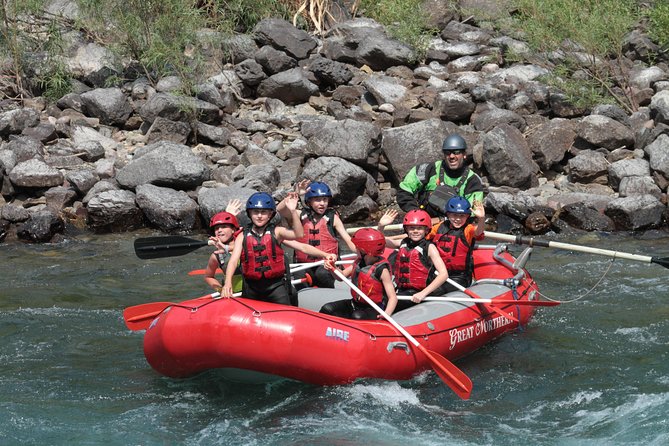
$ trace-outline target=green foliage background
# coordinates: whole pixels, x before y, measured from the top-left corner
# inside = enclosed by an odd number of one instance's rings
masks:
[[[20,98],[37,93],[56,100],[70,89],[70,78],[66,67],[62,33],[75,29],[86,38],[111,48],[120,60],[134,59],[143,73],[152,83],[169,74],[181,77],[185,94],[189,94],[200,70],[199,52],[193,50],[199,42],[198,34],[204,27],[214,31],[213,36],[225,36],[240,32],[250,32],[258,21],[268,17],[283,17],[306,29],[315,25],[306,11],[314,5],[324,8],[336,0],[75,0],[82,13],[76,23],[44,13],[48,0],[0,0],[0,51],[2,75],[0,87],[3,97]],[[626,67],[621,64],[625,36],[636,26],[643,25],[652,39],[665,49],[669,44],[669,0],[645,2],[630,0],[513,0],[513,15],[497,19],[497,29],[519,37],[530,44],[534,54],[527,61],[548,66],[554,74],[545,80],[565,92],[573,103],[586,107],[603,102],[617,102],[631,111],[637,107],[626,83]],[[425,53],[429,42],[439,31],[429,28],[422,0],[356,0],[348,3],[360,15],[373,18],[386,26],[389,34],[414,47],[421,59]],[[507,54],[507,64],[521,59],[512,54]],[[457,8],[457,2],[447,2],[448,8]]]

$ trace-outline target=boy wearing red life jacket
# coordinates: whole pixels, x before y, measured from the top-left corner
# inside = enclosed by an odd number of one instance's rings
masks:
[[[473,270],[473,252],[476,241],[484,239],[485,219],[485,211],[481,201],[475,200],[472,208],[468,200],[463,197],[457,196],[449,199],[444,210],[446,218],[434,226],[427,238],[437,246],[440,256],[445,264],[451,279],[467,288],[471,283]],[[440,295],[456,290],[455,286],[445,283],[440,290]],[[474,217],[476,224],[471,222]]]
[[[304,236],[298,239],[301,243],[308,244],[317,248],[322,251],[339,257],[339,242],[337,236],[346,243],[350,250],[354,252],[355,248],[337,212],[329,206],[333,196],[331,190],[327,184],[322,182],[311,182],[306,189],[304,196],[306,207],[300,215],[301,222],[304,229]],[[309,270],[313,286],[325,288],[334,288],[334,277],[322,265]],[[294,261],[298,263],[311,263],[320,259],[300,251],[294,251]],[[296,273],[295,278],[306,275],[307,270]],[[300,182],[297,187],[302,187],[306,182]]]
[[[291,304],[292,287],[289,278],[289,270],[282,245],[287,245],[295,249],[302,249],[311,255],[325,259],[331,259],[329,255],[311,246],[294,241],[303,236],[303,230],[297,210],[298,197],[296,193],[291,193],[283,202],[291,217],[292,229],[271,224],[272,219],[276,212],[276,205],[273,198],[265,192],[255,192],[247,201],[246,210],[251,222],[235,239],[234,248],[226,269],[225,281],[221,293],[222,297],[232,297],[232,281],[237,262],[241,262],[243,281],[242,295],[247,298],[289,305]]]
[[[398,301],[396,295],[388,261],[382,256],[385,248],[385,238],[382,233],[375,229],[369,228],[362,228],[357,231],[351,239],[356,249],[358,256],[352,265],[348,266],[343,272],[344,276],[350,277],[353,283],[390,316],[394,311]],[[321,313],[352,319],[375,319],[379,318],[379,313],[354,291],[351,290],[352,299],[348,299],[327,303],[320,309]],[[324,263],[326,271],[333,271],[335,266],[333,261],[329,261]]]
[[[216,290],[221,290],[222,284],[214,277],[218,269],[225,271],[234,246],[235,237],[239,230],[239,224],[235,214],[227,211],[216,213],[210,220],[210,227],[215,234],[208,239],[215,245],[216,249],[210,256],[205,270],[204,279],[209,286]],[[235,279],[233,279],[233,292],[241,291],[241,276],[235,274]]]
[[[422,301],[426,297],[439,289],[448,278],[448,273],[445,265],[439,254],[436,246],[425,238],[431,228],[431,218],[427,212],[422,210],[411,210],[404,216],[403,225],[407,237],[400,240],[392,238],[386,238],[386,246],[398,249],[389,258],[398,294],[412,296],[411,302],[402,300],[398,305],[398,310],[404,309]],[[379,221],[379,230],[382,231],[385,226],[393,222],[398,213],[394,210],[388,210]]]

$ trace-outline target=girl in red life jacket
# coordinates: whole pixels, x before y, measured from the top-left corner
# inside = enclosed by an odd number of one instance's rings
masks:
[[[411,302],[403,300],[398,306],[398,310],[404,309],[422,301],[426,297],[439,289],[448,278],[448,273],[445,265],[439,254],[436,246],[425,238],[431,227],[431,218],[427,212],[422,210],[411,210],[406,215],[403,221],[404,231],[408,236],[401,240],[386,237],[386,246],[398,249],[389,257],[398,294],[412,296]],[[392,223],[398,214],[396,210],[388,210],[380,219],[378,227],[381,232],[385,226]]]
[[[215,290],[220,291],[223,285],[215,278],[215,274],[219,269],[224,272],[227,268],[227,264],[234,246],[234,240],[240,229],[238,221],[236,217],[241,209],[241,201],[236,199],[232,199],[224,212],[220,212],[214,215],[210,220],[210,227],[214,235],[208,239],[212,242],[216,249],[210,256],[205,270],[204,279],[207,284]],[[239,270],[233,279],[233,292],[241,291],[241,278]]]
[[[333,209],[329,207],[333,197],[332,191],[326,183],[304,180],[297,183],[296,188],[299,194],[304,195],[305,208],[300,216],[304,231],[304,236],[297,241],[313,246],[327,253],[339,256],[339,239],[343,240],[351,251],[356,251],[338,213]],[[334,277],[322,265],[308,270],[312,278],[312,285],[324,288],[334,288]],[[314,262],[319,259],[300,251],[294,251],[294,261],[300,263]],[[304,270],[296,273],[294,278],[303,277],[308,271]],[[297,285],[297,290],[308,285]]]
[[[362,228],[355,233],[352,239],[358,256],[354,263],[346,268],[343,273],[346,277],[350,276],[353,283],[389,315],[393,313],[397,304],[397,299],[390,271],[390,265],[382,256],[385,245],[385,238],[382,233],[375,229],[369,228]],[[348,299],[327,303],[320,309],[321,313],[353,319],[375,319],[380,318],[380,314],[353,290],[351,290],[352,299]],[[325,263],[326,270],[333,271],[335,266],[333,261],[329,261]]]
[[[465,197],[456,196],[449,199],[445,206],[446,219],[435,225],[427,236],[437,247],[440,255],[445,264],[449,273],[449,277],[466,288],[471,284],[473,269],[473,252],[476,241],[484,238],[485,211],[481,201],[475,200],[473,208]],[[447,283],[440,288],[440,294],[444,294],[457,289],[453,286]],[[475,220],[476,224],[471,223],[472,209]]]
[[[285,244],[296,249],[305,249],[309,254],[327,259],[331,256],[313,247],[296,242],[295,239],[303,236],[303,230],[297,210],[298,197],[296,193],[289,193],[283,204],[291,217],[292,229],[272,225],[271,221],[276,211],[276,205],[272,197],[264,192],[258,192],[251,195],[246,204],[246,211],[252,223],[236,236],[233,250],[226,269],[225,280],[221,293],[222,297],[232,297],[232,280],[237,263],[241,261],[243,281],[242,293],[243,297],[288,305],[291,304],[292,287],[288,276],[289,272],[282,245]]]

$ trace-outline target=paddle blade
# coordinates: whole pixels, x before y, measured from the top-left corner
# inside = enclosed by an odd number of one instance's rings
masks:
[[[651,262],[662,266],[666,268],[669,268],[669,258],[666,257],[664,258],[651,257]]]
[[[201,247],[209,245],[207,241],[201,241],[179,236],[167,236],[165,237],[149,237],[136,239],[134,243],[134,249],[137,256],[141,259],[149,259],[178,256],[187,254]]]
[[[168,302],[154,302],[150,303],[138,305],[126,308],[123,313],[124,320],[128,329],[135,331],[146,330],[150,325],[152,321],[168,307],[174,305],[174,303]]]
[[[433,369],[442,380],[446,384],[462,399],[466,400],[470,398],[473,386],[471,379],[450,361],[438,353],[427,349],[419,343],[417,346],[430,361]]]

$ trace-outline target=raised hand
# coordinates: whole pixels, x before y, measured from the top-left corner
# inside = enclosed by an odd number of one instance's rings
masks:
[[[242,202],[238,199],[232,199],[228,204],[226,207],[225,211],[230,213],[236,216],[240,213],[242,206]]]
[[[296,210],[299,202],[299,197],[297,192],[289,192],[284,200],[283,200],[286,207],[291,212]]]
[[[295,184],[295,192],[298,193],[299,197],[303,197],[306,193],[311,182],[312,181],[308,179],[304,179]]]
[[[379,226],[381,227],[386,226],[393,223],[393,221],[397,218],[398,214],[398,211],[394,209],[388,209],[380,219],[379,222]]]
[[[478,218],[481,218],[485,217],[485,210],[482,202],[478,200],[474,200],[473,203],[472,208],[474,216]]]
[[[211,241],[213,245],[216,249],[215,253],[222,253],[227,252],[227,247],[225,242],[221,241],[218,237],[214,236],[209,237],[209,239],[210,243]]]

